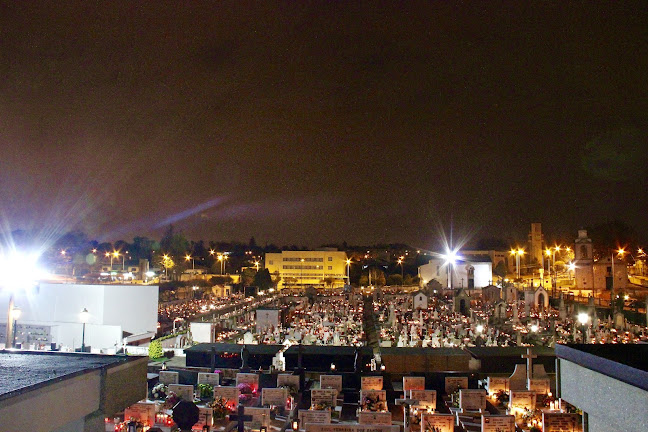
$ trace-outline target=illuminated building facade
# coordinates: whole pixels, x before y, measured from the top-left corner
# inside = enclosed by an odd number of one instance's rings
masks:
[[[268,253],[265,257],[265,268],[274,276],[277,272],[281,279],[277,288],[304,288],[309,286],[329,288],[341,288],[347,281],[347,256],[345,252],[334,250],[320,250],[316,251],[284,251],[280,253]]]

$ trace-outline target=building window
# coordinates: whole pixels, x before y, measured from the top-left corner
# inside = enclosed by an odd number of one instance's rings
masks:
[[[332,261],[332,257],[328,257],[328,261],[331,262]]]
[[[272,265],[273,265],[273,260],[269,260],[269,264]]]
[[[332,266],[328,266],[328,270],[332,270]]]

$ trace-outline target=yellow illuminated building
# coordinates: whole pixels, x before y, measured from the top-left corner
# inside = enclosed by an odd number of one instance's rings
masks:
[[[280,253],[269,253],[265,255],[265,266],[273,277],[278,273],[281,278],[277,288],[304,288],[309,286],[329,288],[341,288],[347,281],[347,258],[346,253],[335,250],[321,250],[317,251],[284,251]]]

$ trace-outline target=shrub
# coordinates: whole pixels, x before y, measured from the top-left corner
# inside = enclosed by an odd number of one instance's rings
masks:
[[[150,344],[148,349],[149,357],[152,359],[157,359],[163,356],[163,352],[161,342],[158,340],[153,340]]]

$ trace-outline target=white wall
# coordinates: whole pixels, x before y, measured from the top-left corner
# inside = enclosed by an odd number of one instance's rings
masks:
[[[79,347],[81,342],[82,325],[78,316],[85,307],[90,314],[86,328],[86,344],[98,348],[113,348],[116,341],[121,345],[122,331],[134,334],[157,331],[158,286],[124,285],[90,285],[41,283],[37,290],[30,292],[14,292],[14,304],[22,310],[18,324],[48,325],[52,327],[52,336],[53,342],[72,347]],[[0,294],[0,320],[6,323],[9,293],[3,290]]]
[[[466,267],[470,264],[474,269],[474,278],[475,288],[482,288],[488,286],[492,280],[492,264],[489,262],[469,262],[461,261],[452,266],[452,277],[455,289],[462,287],[462,277],[464,289],[468,287],[468,273]],[[420,274],[422,279],[427,282],[433,280],[437,280],[444,288],[448,286],[448,267],[443,259],[431,259],[429,263],[420,267]],[[440,269],[437,275],[437,267]]]

